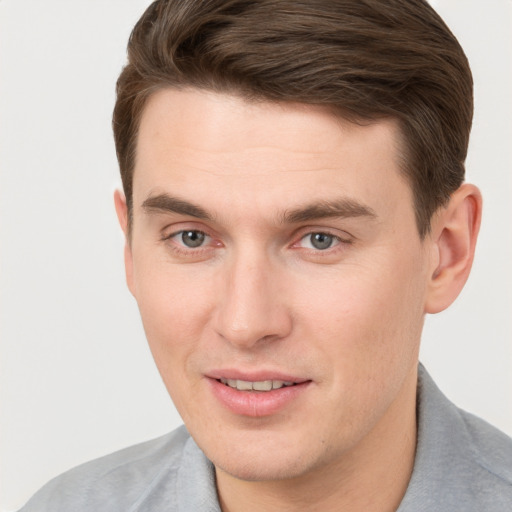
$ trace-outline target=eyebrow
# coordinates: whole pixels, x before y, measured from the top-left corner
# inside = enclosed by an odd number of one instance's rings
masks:
[[[377,214],[373,209],[354,200],[349,198],[343,198],[335,200],[314,202],[305,206],[285,211],[280,219],[283,224],[290,224],[303,222],[326,218],[340,218],[363,217],[376,218]],[[147,212],[152,212],[173,213],[190,216],[203,220],[213,221],[213,216],[200,206],[185,200],[164,193],[147,198],[142,204],[142,208]]]
[[[201,207],[190,202],[165,194],[159,194],[159,195],[148,197],[142,204],[142,208],[147,212],[152,212],[173,213],[190,216],[203,220],[213,220],[213,217],[205,210]]]
[[[284,213],[283,218],[283,223],[296,223],[310,221],[325,218],[341,218],[362,217],[377,218],[376,212],[371,208],[352,199],[346,198],[342,198],[337,200],[315,202],[300,208],[289,210]]]

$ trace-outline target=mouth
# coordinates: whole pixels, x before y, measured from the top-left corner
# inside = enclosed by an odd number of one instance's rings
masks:
[[[268,374],[271,372],[257,372],[250,374],[237,371],[221,371],[207,378],[211,392],[218,402],[224,408],[238,416],[253,417],[268,417],[280,412],[287,408],[299,406],[309,394],[307,390],[311,388],[313,381],[282,374]]]
[[[235,379],[220,378],[215,380],[233,389],[240,391],[248,391],[267,392],[280,389],[284,387],[289,387],[297,385],[298,383],[292,381],[272,380],[254,381],[250,381]]]

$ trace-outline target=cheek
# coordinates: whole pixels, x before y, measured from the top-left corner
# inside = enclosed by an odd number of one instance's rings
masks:
[[[200,395],[200,380],[193,371],[195,357],[200,347],[205,325],[211,315],[209,302],[210,292],[204,287],[197,286],[197,279],[191,279],[187,272],[182,272],[167,265],[160,267],[154,265],[141,267],[146,270],[142,273],[135,272],[136,296],[147,340],[154,360],[163,381],[174,404],[185,422],[192,416],[201,416],[194,399]]]
[[[327,361],[336,361],[336,373],[332,378],[359,383],[372,380],[372,376],[389,373],[389,369],[412,364],[418,349],[423,321],[423,302],[425,291],[421,262],[416,258],[395,258],[390,250],[379,258],[371,258],[372,264],[363,264],[346,268],[317,285],[314,292],[309,292],[307,304],[302,305],[309,319],[309,336],[315,336],[319,341],[318,346]]]
[[[212,291],[207,279],[201,277],[200,272],[192,265],[174,265],[164,260],[160,261],[142,256],[134,260],[134,294],[137,301],[148,342],[156,363],[165,381],[167,375],[184,372],[187,360],[199,343],[202,332],[211,315],[211,303]]]
[[[423,321],[422,300],[422,281],[417,276],[416,264],[400,262],[395,265],[381,266],[378,273],[371,268],[355,270],[335,280],[331,280],[328,293],[309,295],[309,309],[303,312],[309,319],[307,330],[303,332],[305,338],[316,341],[316,347],[323,383],[326,416],[332,415],[332,424],[355,426],[353,435],[367,431],[376,420],[389,408],[416,364]]]

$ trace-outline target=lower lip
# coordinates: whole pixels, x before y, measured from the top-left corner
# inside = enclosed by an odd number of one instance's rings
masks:
[[[252,417],[260,417],[269,416],[278,412],[298,399],[303,392],[309,387],[310,381],[265,392],[251,391],[240,391],[224,384],[215,379],[208,378],[210,386],[214,395],[221,404],[235,414]]]

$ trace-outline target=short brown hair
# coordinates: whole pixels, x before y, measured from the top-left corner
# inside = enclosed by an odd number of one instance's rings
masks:
[[[431,216],[462,183],[473,110],[472,78],[466,56],[453,34],[425,0],[157,0],[151,4],[133,29],[128,45],[128,62],[117,81],[117,98],[113,118],[114,136],[123,184],[130,216],[132,211],[132,187],[138,127],[146,101],[154,91],[167,87],[190,87],[237,94],[249,100],[288,101],[327,106],[343,117],[358,122],[392,117],[399,121],[404,143],[403,170],[413,190],[418,231],[423,238],[429,230]]]

